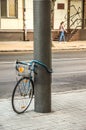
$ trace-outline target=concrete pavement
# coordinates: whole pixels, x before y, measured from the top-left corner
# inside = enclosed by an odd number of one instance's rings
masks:
[[[77,90],[68,92],[58,93],[52,93],[52,112],[50,113],[38,113],[34,111],[34,99],[31,105],[28,109],[24,114],[19,115],[13,112],[11,105],[11,99],[0,99],[0,130],[86,130],[86,89],[84,90]]]
[[[4,42],[0,42],[0,52],[14,52],[29,51],[33,51],[34,49],[33,41],[11,41],[7,42],[8,41]],[[65,42],[60,43],[57,41],[52,41],[52,47],[51,45],[52,51],[58,51],[62,50],[60,51],[65,50],[81,50],[86,49],[86,41],[77,41],[69,42],[63,43]]]

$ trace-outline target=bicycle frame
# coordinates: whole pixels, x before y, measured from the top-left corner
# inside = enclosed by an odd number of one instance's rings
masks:
[[[18,68],[19,63],[20,64],[23,65],[28,66],[28,72],[26,72],[30,74],[27,76],[23,75],[25,76],[21,75],[19,76],[28,77],[32,79],[33,75],[32,77],[32,72],[35,74],[37,74],[36,70],[37,66],[37,64],[43,67],[44,69],[45,67],[45,69],[48,73],[52,73],[52,69],[50,69],[46,66],[48,65],[46,65],[40,61],[38,60],[32,60],[29,62],[22,62],[24,61],[21,62],[17,60],[16,65],[16,70],[19,71]],[[30,71],[30,72],[29,73],[29,71]]]

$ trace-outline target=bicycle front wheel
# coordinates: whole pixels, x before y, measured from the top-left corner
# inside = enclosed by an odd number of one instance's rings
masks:
[[[15,112],[19,114],[23,113],[29,106],[32,100],[33,96],[34,86],[33,82],[30,78],[26,77],[24,77],[20,79],[17,83],[13,91],[12,96],[12,107]]]

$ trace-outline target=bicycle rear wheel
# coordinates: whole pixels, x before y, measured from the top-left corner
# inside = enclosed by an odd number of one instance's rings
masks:
[[[34,86],[33,82],[30,78],[26,77],[24,77],[20,79],[17,83],[13,91],[12,96],[12,107],[15,112],[19,114],[20,114],[26,111],[26,110],[29,106],[32,100],[33,96]]]

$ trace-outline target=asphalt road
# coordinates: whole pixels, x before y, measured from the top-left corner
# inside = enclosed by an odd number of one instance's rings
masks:
[[[4,62],[8,61],[6,62],[11,61],[15,61],[16,59],[23,60],[29,60],[33,59],[34,55],[33,53],[26,53],[28,52],[25,53],[21,52],[23,53],[14,52],[16,53],[12,52],[14,53],[10,52],[12,53],[8,52],[4,53],[5,52],[1,53],[0,54],[0,62],[2,62],[6,61]],[[69,58],[81,58],[86,57],[86,51],[84,50],[85,51],[80,51],[76,50],[78,51],[61,51],[52,53],[52,60],[54,57],[54,59]]]
[[[52,56],[52,66],[53,70],[52,79],[52,92],[57,93],[55,92],[63,91],[67,91],[79,89],[85,89],[86,87],[86,52],[84,51],[76,51],[72,52],[68,51],[70,52],[63,52],[53,53]],[[31,53],[17,53],[19,54],[14,53],[8,54],[10,53],[3,53],[5,54],[0,54],[0,98],[6,98],[11,96],[12,92],[13,89],[16,83],[16,78],[15,65],[15,61],[16,59],[23,60],[29,60],[33,59],[33,54]]]

